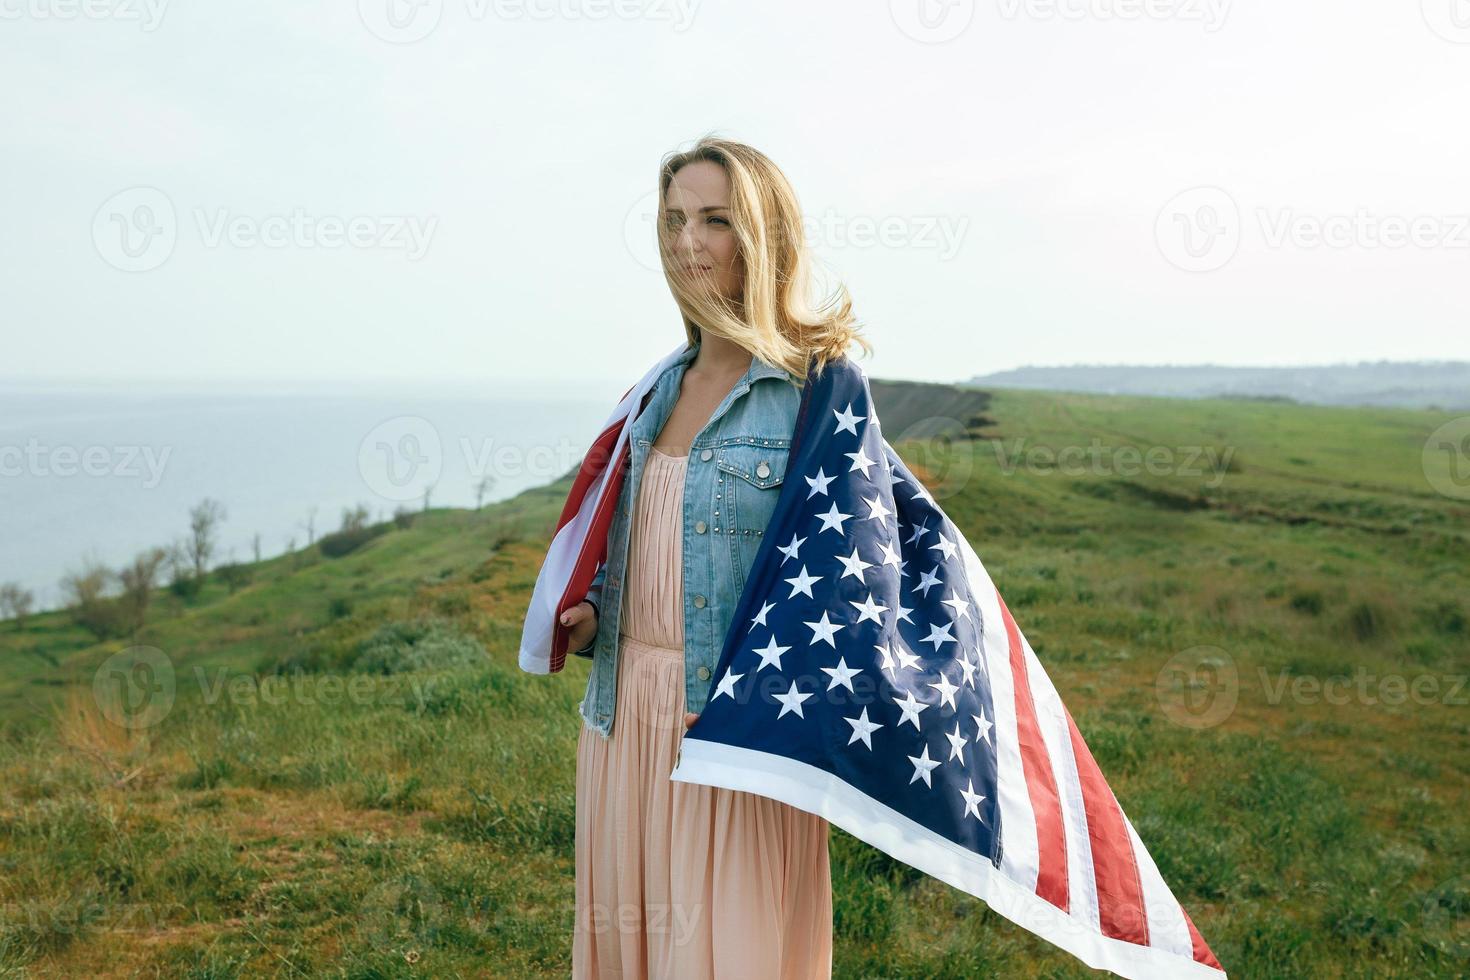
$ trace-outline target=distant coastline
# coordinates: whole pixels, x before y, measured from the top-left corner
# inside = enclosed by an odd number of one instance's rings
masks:
[[[1213,365],[1111,365],[1029,366],[974,377],[965,384],[993,388],[1015,388],[1068,391],[1084,393],[1200,398],[1284,399],[1306,404],[1456,410],[1470,409],[1470,361],[1376,362],[1316,366],[1236,367]]]

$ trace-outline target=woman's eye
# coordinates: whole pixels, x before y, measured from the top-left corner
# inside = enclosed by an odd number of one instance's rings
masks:
[[[711,216],[709,220],[714,223],[718,223],[725,226],[730,226],[729,220],[725,218],[717,216]]]

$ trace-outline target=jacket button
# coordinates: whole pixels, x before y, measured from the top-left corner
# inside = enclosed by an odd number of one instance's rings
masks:
[[[711,459],[713,454],[711,449],[706,448],[701,452],[700,457],[702,461],[707,461]]]
[[[701,594],[693,596],[693,603],[696,608],[703,608],[706,604],[706,598]]]
[[[771,471],[769,465],[763,460],[758,466],[756,470],[757,476],[763,479],[768,477]]]
[[[700,520],[694,524],[696,532],[701,534],[706,532],[707,526],[705,522]]]
[[[696,671],[697,677],[702,680],[708,680],[711,675],[710,669],[706,666],[700,666]]]

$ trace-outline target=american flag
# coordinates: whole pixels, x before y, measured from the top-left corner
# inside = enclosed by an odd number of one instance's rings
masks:
[[[1055,689],[968,541],[884,439],[862,368],[842,357],[807,381],[782,489],[716,665],[706,707],[682,740],[672,779],[761,794],[818,815],[895,858],[985,901],[993,910],[1097,968],[1132,978],[1224,978],[1223,969],[1173,894],[1116,799]]]

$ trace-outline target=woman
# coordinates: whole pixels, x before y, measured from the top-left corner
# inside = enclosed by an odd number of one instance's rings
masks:
[[[845,290],[817,308],[808,303],[810,271],[799,204],[785,176],[767,157],[742,143],[708,137],[661,162],[658,237],[663,270],[681,312],[689,348],[661,375],[630,433],[631,460],[608,541],[608,552],[586,601],[562,614],[573,651],[593,658],[577,752],[575,977],[788,980],[830,976],[832,951],[828,824],[822,818],[759,795],[669,780],[682,734],[702,710],[723,639],[781,489],[805,376],[856,343],[863,347]]]

